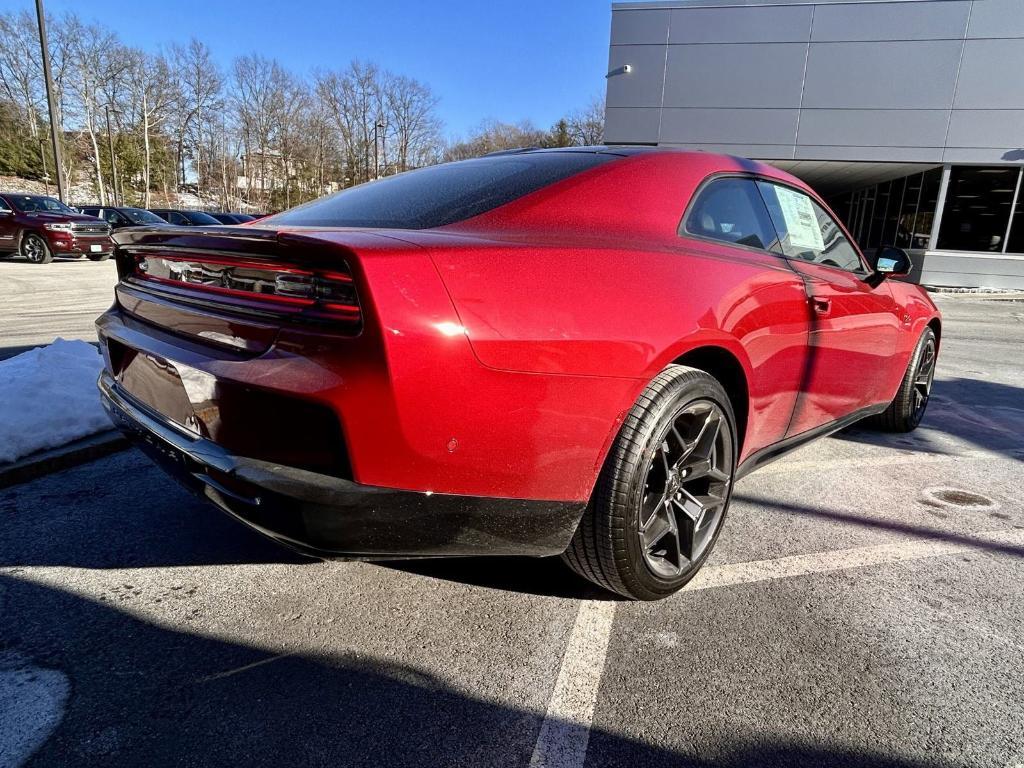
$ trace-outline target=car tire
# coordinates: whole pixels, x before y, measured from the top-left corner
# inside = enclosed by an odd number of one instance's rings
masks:
[[[880,431],[903,433],[913,431],[920,424],[929,401],[937,358],[937,339],[932,327],[927,327],[918,342],[895,397],[885,411],[868,419],[866,424]]]
[[[21,243],[21,255],[31,263],[42,264],[50,263],[53,259],[52,254],[44,239],[37,234],[33,233],[28,233],[23,236]]]
[[[111,256],[111,253],[107,253],[93,254],[86,254],[88,259],[95,262],[100,262],[108,260]]]
[[[729,398],[717,380],[702,370],[671,364],[649,384],[627,416],[600,473],[595,492],[563,558],[576,573],[606,589],[631,599],[654,600],[669,596],[684,586],[702,566],[717,540],[727,512],[737,460],[738,442],[734,413]]]

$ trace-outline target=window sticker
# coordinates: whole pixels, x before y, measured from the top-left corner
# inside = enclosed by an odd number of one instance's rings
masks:
[[[777,185],[775,189],[788,234],[790,245],[794,247],[815,250],[820,252],[825,250],[821,231],[810,198],[805,195]]]

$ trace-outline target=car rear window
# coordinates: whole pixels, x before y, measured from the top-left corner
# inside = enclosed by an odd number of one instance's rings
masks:
[[[205,212],[195,211],[186,211],[182,214],[194,225],[219,225],[222,223]]]
[[[486,157],[437,165],[362,184],[271,217],[266,223],[302,226],[361,227],[415,229],[439,227],[468,219],[498,207],[554,183],[618,158],[614,155],[585,152],[537,152]]]

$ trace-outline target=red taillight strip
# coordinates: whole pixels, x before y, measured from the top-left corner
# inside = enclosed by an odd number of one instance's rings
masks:
[[[193,256],[181,255],[166,255],[162,253],[152,255],[135,254],[136,264],[140,258],[144,259],[157,258],[172,262],[213,264],[226,267],[255,269],[272,272],[323,277],[327,279],[352,283],[352,278],[349,273],[316,271],[267,262],[261,262],[242,259],[235,260],[197,255]]]
[[[262,273],[268,282],[275,282],[275,276],[288,275],[310,279],[314,291],[325,282],[346,284],[355,299],[352,274],[336,271],[321,271],[242,258],[208,256],[202,253],[174,254],[132,252],[132,278],[137,281],[155,283],[166,286],[185,298],[189,294],[211,293],[243,301],[250,305],[278,306],[289,315],[314,317],[320,319],[329,319],[332,314],[347,322],[360,321],[361,313],[358,303],[347,304],[316,297],[290,296],[285,294],[261,292],[166,277],[152,274],[142,268],[142,262],[159,261],[201,266],[221,267],[225,270],[251,270]]]
[[[172,279],[142,274],[141,279],[169,285],[183,290],[192,289],[212,292],[235,296],[249,300],[264,300],[306,307],[316,305],[316,300],[297,297],[284,296],[275,294],[264,294],[219,286],[185,282]]]

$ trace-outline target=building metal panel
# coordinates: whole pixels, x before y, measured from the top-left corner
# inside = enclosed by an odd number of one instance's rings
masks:
[[[982,0],[973,4],[967,38],[987,38],[1024,37],[1024,0]]]
[[[604,134],[604,140],[606,144],[626,143],[638,143],[642,144],[658,142],[661,110],[657,108],[630,108],[608,107],[606,111]]]
[[[924,163],[938,164],[942,162],[943,147],[896,147],[854,146],[850,145],[834,146],[818,145],[812,146],[796,145],[793,156],[797,159],[820,160],[835,160],[885,163],[889,162]]]
[[[810,31],[812,8],[808,6],[780,5],[776,6],[754,6],[711,8],[684,8],[672,10],[670,42],[674,44],[689,43],[807,42]]]
[[[804,88],[803,107],[815,108],[896,109],[948,109],[951,105],[962,42],[948,41],[874,42],[812,43],[809,50]]]
[[[630,72],[610,76],[607,80],[607,102],[609,106],[620,107],[661,107],[665,68],[665,46],[613,46],[610,51],[609,73],[624,65],[630,65]]]
[[[943,153],[943,162],[949,163],[995,165],[1010,163],[1020,165],[1024,160],[1024,147],[1013,149],[996,148],[946,147]]]
[[[667,40],[671,14],[671,10],[620,10],[612,13],[611,36],[611,45],[665,44]]]
[[[855,41],[963,39],[967,24],[971,3],[965,2],[909,2],[854,3],[838,5],[822,5],[815,8],[812,36],[812,41]]]
[[[794,109],[787,110],[771,109],[710,109],[692,108],[682,109],[666,108],[662,116],[661,141],[681,144],[694,143],[767,144],[790,144],[796,131],[798,111]]]
[[[968,40],[964,45],[954,104],[955,109],[991,109],[1024,107],[1024,38],[1011,39]]]
[[[949,110],[901,110],[803,109],[801,116],[797,141],[799,145],[846,145],[904,147],[932,147],[941,148],[944,144]]]
[[[954,110],[951,115],[948,137],[946,143],[948,148],[1002,148],[1017,147],[1022,150],[1018,159],[1024,161],[1024,109],[1001,109],[997,110]]]
[[[664,143],[660,145],[690,149],[712,153],[731,155],[747,158],[755,157],[759,159],[768,161],[779,160],[785,160],[791,158],[793,149],[791,145],[782,145],[715,143],[691,143],[679,144]]]
[[[800,103],[801,83],[807,44],[767,43],[754,43],[747,45],[669,45],[664,107],[737,107],[760,108],[797,108]]]

